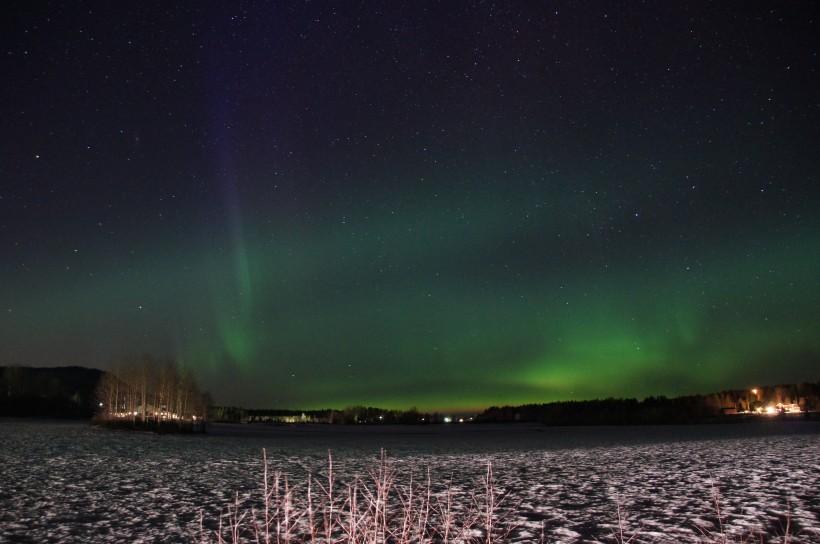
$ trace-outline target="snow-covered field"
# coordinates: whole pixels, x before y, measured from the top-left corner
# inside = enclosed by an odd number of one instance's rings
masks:
[[[781,542],[788,524],[789,542],[820,542],[820,423],[805,422],[673,427],[545,428],[534,426],[482,427],[476,426],[355,428],[215,426],[209,436],[173,436],[103,430],[79,423],[0,420],[0,542],[195,542],[199,537],[200,511],[207,527],[214,528],[221,511],[239,496],[243,502],[260,494],[263,447],[271,466],[287,474],[292,482],[305,482],[307,473],[320,477],[326,471],[328,451],[332,452],[334,473],[342,481],[376,468],[382,447],[401,481],[411,475],[426,479],[428,470],[437,489],[449,486],[456,502],[468,503],[491,462],[498,488],[509,493],[506,505],[514,505],[512,542],[539,542],[567,542],[612,541],[620,510],[626,537],[634,536],[633,542],[702,542],[722,531],[734,542],[753,535],[755,542]],[[719,494],[719,517],[712,497]]]

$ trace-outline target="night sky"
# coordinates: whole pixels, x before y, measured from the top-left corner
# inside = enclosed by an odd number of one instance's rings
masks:
[[[816,2],[629,2],[619,2],[5,2],[0,19],[0,365],[105,367],[129,357],[173,358],[196,374],[218,404],[278,408],[319,408],[355,405],[451,411],[555,400],[688,394],[768,384],[817,381],[820,367],[820,8]]]

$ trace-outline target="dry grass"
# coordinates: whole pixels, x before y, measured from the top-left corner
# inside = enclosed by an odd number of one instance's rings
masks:
[[[365,478],[357,476],[347,483],[338,483],[330,454],[325,476],[320,481],[309,475],[304,485],[295,487],[281,471],[271,471],[263,449],[264,465],[263,499],[261,508],[241,509],[238,493],[234,503],[220,517],[217,531],[206,531],[201,519],[199,540],[204,543],[231,544],[250,542],[284,544],[307,543],[313,544],[438,543],[491,544],[504,542],[514,528],[510,521],[516,505],[507,504],[507,494],[499,489],[490,463],[477,491],[472,494],[470,504],[465,507],[454,503],[451,485],[441,492],[434,492],[429,470],[425,480],[419,481],[411,474],[407,482],[398,482],[396,470],[383,452],[377,465]]]
[[[488,463],[485,474],[475,485],[467,505],[454,501],[452,481],[442,488],[433,485],[429,469],[425,478],[419,480],[411,473],[405,481],[400,481],[396,470],[383,451],[377,464],[365,477],[355,476],[351,481],[341,482],[337,479],[332,458],[329,453],[326,473],[319,479],[309,475],[302,485],[294,485],[282,471],[271,470],[263,449],[263,483],[256,507],[244,507],[237,492],[234,503],[221,513],[216,530],[206,530],[202,513],[198,541],[202,544],[237,544],[242,543],[287,544],[500,544],[513,541],[526,542],[515,522],[519,504],[513,503],[507,492],[499,486],[494,476],[492,464]],[[752,533],[736,535],[727,534],[718,489],[713,483],[711,499],[717,521],[714,532],[696,525],[699,535],[692,541],[707,544],[750,544],[766,542],[765,535]],[[600,541],[621,544],[658,541],[642,539],[640,530],[631,530],[626,511],[617,503],[617,524],[611,534]],[[790,513],[787,509],[785,526],[780,528],[782,536],[768,541],[786,544],[801,542],[801,538],[791,535]],[[546,527],[542,524],[539,543],[549,542],[545,535]]]

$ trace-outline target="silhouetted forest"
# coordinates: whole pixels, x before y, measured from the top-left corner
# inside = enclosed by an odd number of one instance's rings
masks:
[[[441,413],[423,413],[414,408],[406,411],[354,406],[342,409],[306,410],[282,410],[246,409],[238,407],[212,407],[211,414],[215,421],[272,424],[307,423],[338,424],[428,424],[451,422],[501,423],[532,422],[553,425],[618,425],[675,424],[734,421],[756,418],[768,408],[776,413],[799,409],[801,414],[787,414],[791,417],[806,417],[820,408],[820,382],[762,387],[752,390],[730,390],[717,393],[676,397],[653,396],[640,400],[632,398],[613,398],[579,401],[568,401],[514,406],[492,407],[471,418],[451,419]]]
[[[36,368],[20,366],[0,367],[0,416],[67,418],[91,418],[96,408],[96,398],[95,391],[103,372],[99,370],[75,366],[48,368]]]
[[[344,424],[395,424],[416,425],[445,422],[445,415],[438,413],[423,413],[414,408],[407,410],[394,410],[361,406],[354,406],[341,409],[301,410],[267,409],[247,409],[236,407],[212,407],[211,412],[214,421],[274,424],[303,423]]]
[[[130,424],[173,419],[175,425],[194,417],[218,421],[272,424],[307,423],[338,424],[435,424],[451,421],[446,414],[421,412],[416,409],[394,410],[352,405],[342,409],[306,410],[257,409],[212,406],[209,395],[200,391],[193,376],[182,370],[172,361],[158,362],[146,358],[139,362],[121,363],[111,372],[77,366],[46,368],[16,366],[0,367],[0,416],[70,418],[90,418],[96,414],[111,419],[119,419]],[[815,416],[820,408],[820,382],[724,391],[717,393],[676,397],[616,398],[491,407],[467,421],[488,423],[535,422],[550,425],[627,425],[696,423],[714,421],[741,421],[757,411],[773,410],[777,413],[797,408],[802,413],[790,417]]]
[[[744,413],[753,414],[768,408],[776,413],[785,412],[786,407],[798,407],[804,415],[820,409],[820,382],[762,387],[752,390],[731,390],[717,393],[669,398],[663,396],[646,398],[642,401],[632,398],[623,399],[611,398],[600,400],[570,401],[489,408],[475,418],[476,422],[537,422],[549,425],[627,425],[696,423],[712,421],[741,421]]]

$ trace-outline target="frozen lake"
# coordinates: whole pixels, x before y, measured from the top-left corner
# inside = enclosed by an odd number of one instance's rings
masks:
[[[539,426],[291,427],[214,426],[208,436],[174,436],[102,430],[83,423],[0,419],[0,542],[194,542],[198,540],[201,510],[208,526],[214,528],[220,512],[235,499],[259,495],[264,447],[272,467],[283,471],[294,482],[304,482],[308,473],[318,476],[326,470],[328,451],[332,452],[335,472],[342,481],[375,468],[382,447],[401,479],[413,472],[416,479],[430,475],[436,486],[450,484],[454,499],[469,502],[470,490],[478,487],[490,461],[499,487],[509,493],[508,503],[517,505],[511,542],[539,542],[542,532],[547,542],[611,542],[620,507],[628,536],[635,535],[633,542],[705,542],[721,528],[736,541],[739,535],[755,535],[755,541],[779,542],[788,521],[791,542],[820,542],[820,423],[771,421],[755,424],[655,427],[544,428]],[[719,492],[721,517],[719,522],[711,496]]]

